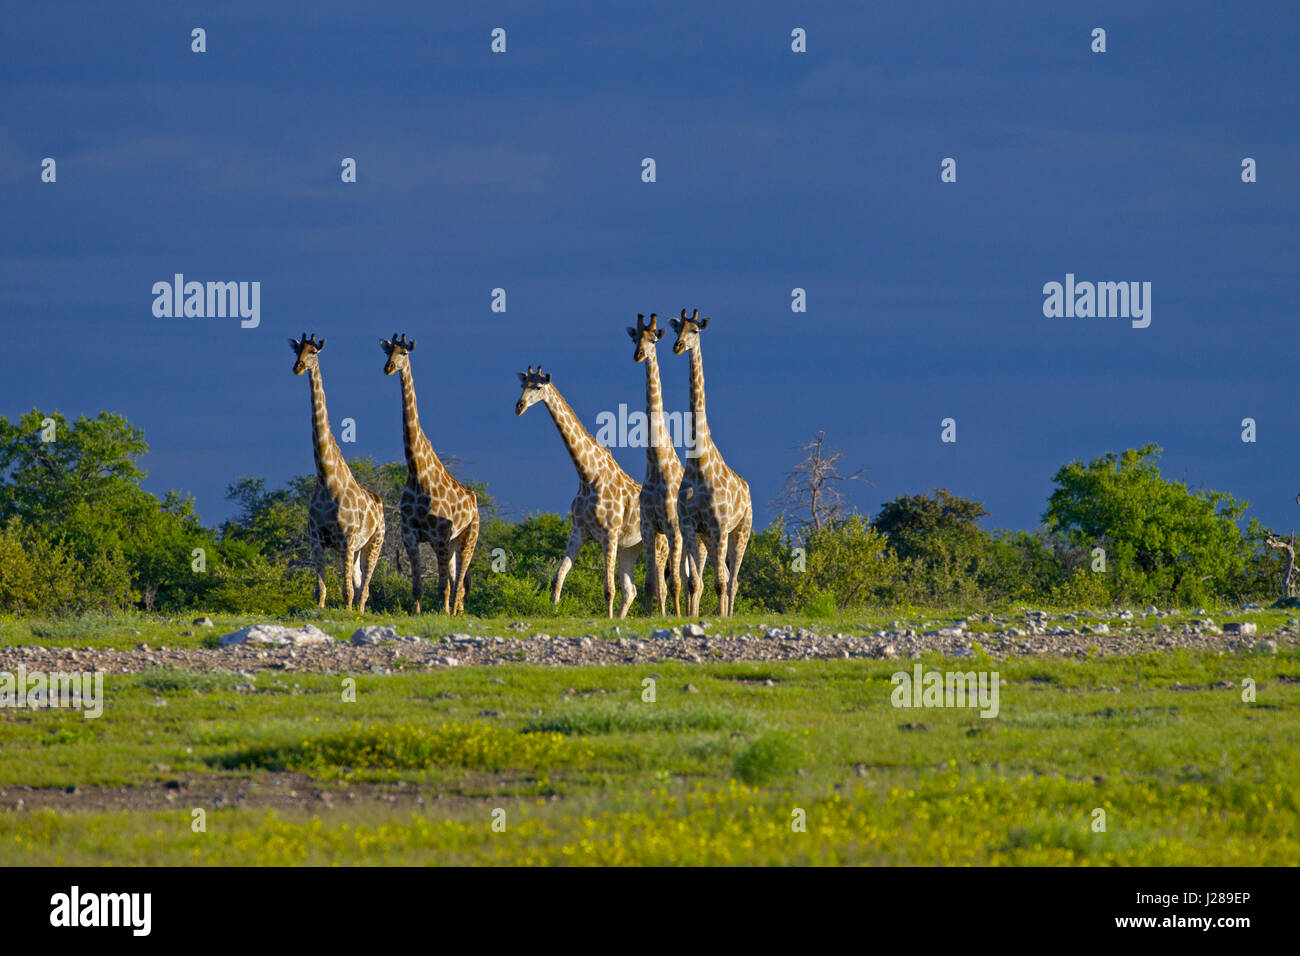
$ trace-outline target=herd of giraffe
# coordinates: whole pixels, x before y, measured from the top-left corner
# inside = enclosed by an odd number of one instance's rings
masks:
[[[627,330],[635,346],[633,358],[646,368],[646,412],[650,427],[645,484],[634,481],[587,430],[539,365],[518,374],[523,391],[514,409],[519,416],[538,401],[546,404],[579,475],[579,490],[571,504],[572,530],[552,587],[552,603],[558,603],[567,574],[585,543],[595,542],[604,554],[607,615],[613,618],[616,579],[621,579],[622,595],[619,617],[625,617],[637,593],[632,573],[638,557],[646,550],[646,612],[665,614],[670,588],[675,615],[680,615],[683,582],[688,583],[687,614],[698,616],[706,565],[714,566],[721,616],[730,616],[736,598],[741,564],[752,529],[753,513],[749,485],[728,466],[714,444],[707,424],[700,336],[710,320],[683,311],[670,322],[676,334],[673,354],[689,354],[691,438],[684,467],[667,433],[656,349],[665,332],[655,314]],[[420,613],[423,586],[419,543],[429,543],[436,557],[443,613],[463,613],[467,571],[480,533],[477,495],[450,475],[420,427],[409,357],[416,343],[396,334],[380,343],[387,357],[384,374],[399,374],[403,408],[403,441],[409,476],[400,501],[402,540],[410,561],[415,612]],[[359,587],[358,611],[364,611],[386,531],[382,500],[354,478],[330,431],[318,356],[326,342],[304,333],[300,340],[288,339],[296,357],[294,374],[309,374],[317,484],[308,508],[309,541],[316,572],[316,601],[325,606],[325,549],[343,554],[346,605],[351,610]]]

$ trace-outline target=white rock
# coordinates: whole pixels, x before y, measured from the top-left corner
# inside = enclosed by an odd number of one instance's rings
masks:
[[[653,631],[651,637],[656,640],[661,640],[673,638],[680,638],[682,635],[680,628],[674,627],[670,629],[661,629]]]
[[[1254,635],[1257,631],[1257,625],[1253,622],[1235,622],[1224,624],[1223,629],[1227,634],[1244,635]]]
[[[218,642],[221,647],[243,644],[282,646],[295,646],[329,644],[335,642],[331,636],[310,624],[300,628],[292,628],[279,625],[262,624],[252,626],[223,635]]]
[[[368,625],[360,628],[352,634],[350,641],[354,645],[373,645],[388,642],[394,642],[401,639],[393,626]]]
[[[698,624],[692,623],[684,626],[682,632],[686,637],[695,638],[702,638],[706,636],[705,628]]]

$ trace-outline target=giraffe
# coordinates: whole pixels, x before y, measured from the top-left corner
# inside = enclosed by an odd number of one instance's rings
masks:
[[[479,511],[475,492],[453,478],[441,462],[420,426],[409,356],[417,343],[395,333],[390,341],[381,339],[381,347],[388,357],[384,370],[385,375],[399,374],[403,403],[404,452],[408,468],[408,478],[400,502],[403,543],[410,561],[415,614],[421,611],[422,581],[419,547],[421,540],[432,545],[438,563],[439,587],[444,613],[463,613],[466,577],[479,535]]]
[[[674,354],[690,353],[690,391],[693,438],[688,444],[688,453],[679,495],[678,512],[687,559],[695,553],[697,536],[702,536],[707,544],[708,559],[715,562],[720,616],[727,617],[732,614],[738,587],[739,571],[752,529],[753,511],[749,486],[725,462],[713,442],[707,421],[700,334],[708,326],[709,318],[700,319],[696,309],[689,319],[684,308],[679,319],[672,319],[671,324],[677,335],[673,348]],[[698,615],[704,580],[697,569],[692,575],[688,614]]]
[[[682,535],[678,519],[678,496],[683,474],[683,469],[665,425],[662,392],[657,357],[657,344],[667,330],[657,327],[657,314],[652,314],[649,323],[645,323],[643,314],[638,314],[636,327],[626,327],[635,345],[633,360],[646,366],[646,401],[650,435],[647,450],[646,476],[640,495],[642,541],[662,535],[668,546],[667,561],[646,562],[647,613],[653,613],[656,597],[660,614],[666,613],[665,563],[676,616],[681,615],[681,588],[684,572],[688,567],[682,547]],[[696,566],[702,569],[705,559],[704,541],[700,540]]]
[[[308,512],[308,534],[317,575],[316,596],[318,607],[325,607],[325,548],[341,551],[344,557],[344,580],[347,609],[352,610],[355,586],[361,589],[358,611],[364,613],[369,594],[369,585],[380,555],[386,529],[381,498],[356,481],[342,455],[330,430],[318,358],[327,341],[303,334],[301,340],[288,339],[297,358],[292,370],[296,376],[308,372],[313,416],[313,440],[317,485],[311,497]]]
[[[572,528],[564,555],[553,582],[552,603],[558,603],[566,576],[586,542],[595,540],[600,546],[605,558],[605,593],[608,617],[613,618],[616,572],[622,583],[623,596],[619,617],[625,617],[637,593],[632,573],[642,546],[639,500],[641,486],[621,469],[609,451],[592,437],[559,392],[551,383],[551,374],[530,368],[518,374],[523,391],[515,406],[516,415],[523,415],[528,408],[540,401],[546,405],[569,452],[580,479],[579,491],[571,503]],[[655,544],[656,554],[666,550],[666,542],[659,538]]]

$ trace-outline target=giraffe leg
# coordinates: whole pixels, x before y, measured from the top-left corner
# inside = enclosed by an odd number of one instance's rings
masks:
[[[456,582],[458,578],[459,563],[455,540],[449,540],[450,553],[449,566],[449,599],[451,611],[448,613],[455,614],[455,600]]]
[[[653,614],[656,595],[660,595],[664,592],[661,586],[657,588],[655,560],[650,547],[646,545],[645,554],[646,559],[645,567],[646,611],[647,615]],[[642,512],[641,531],[641,539],[643,543],[656,540],[652,521],[646,515],[646,510],[643,506]]]
[[[703,573],[707,543],[703,538],[698,537],[694,527],[688,523],[683,530],[683,544],[686,557],[686,562],[689,566],[689,589],[687,605],[687,615],[693,617],[698,616],[703,589]]]
[[[381,555],[385,532],[384,526],[379,525],[369,541],[362,550],[362,555],[364,563],[364,570],[359,611],[364,614],[369,595],[369,588],[372,577]]]
[[[453,612],[459,614],[464,613],[464,601],[466,590],[466,580],[470,564],[475,550],[479,532],[479,516],[476,510],[471,521],[458,540],[457,551],[457,570],[455,600]]]
[[[674,527],[671,534],[667,536],[669,552],[667,564],[668,584],[672,593],[674,612],[674,616],[681,617],[681,597],[683,574],[683,561],[685,554],[683,547],[682,536],[679,528]],[[666,612],[666,601],[662,601],[661,606],[661,614]]]
[[[711,557],[716,561],[715,571],[718,591],[719,607],[719,616],[726,617],[730,615],[727,560],[728,556],[728,538],[719,528],[716,534],[711,535],[710,544]]]
[[[451,543],[445,533],[439,536],[434,544],[434,548],[438,566],[439,577],[438,582],[439,594],[444,614],[450,614],[450,601],[452,590],[452,577],[451,566],[452,552]]]
[[[619,615],[620,619],[625,618],[635,598],[637,591],[634,579],[634,569],[637,558],[643,549],[639,545],[620,549],[618,556],[619,575],[621,579],[623,598]],[[654,563],[653,555],[650,562]]]
[[[669,564],[668,552],[671,546],[666,535],[656,533],[653,538],[653,561],[655,569],[656,592],[658,608],[658,612],[661,616],[666,614],[668,590],[667,579],[667,571]],[[647,572],[651,553],[647,550]]]
[[[313,563],[316,571],[316,602],[319,608],[325,607],[326,593],[325,575],[326,567],[326,558],[323,544],[319,536],[314,533],[311,537],[311,550]]]
[[[349,538],[346,542],[344,550],[344,574],[346,607],[350,612],[353,608],[355,589],[354,577],[358,554],[353,540]]]
[[[729,613],[734,612],[735,601],[738,590],[739,572],[752,530],[752,513],[749,513],[741,526],[731,532],[731,540],[729,552],[729,566],[730,588],[728,603]]]
[[[412,590],[415,614],[420,615],[423,584],[420,553],[419,548],[420,541],[418,535],[413,528],[404,525],[402,531],[402,539],[411,567]]]
[[[686,614],[690,617],[693,597],[694,583],[696,575],[692,557],[695,547],[695,537],[693,533],[684,523],[681,527],[682,541],[682,553],[681,562],[682,574],[686,598]]]
[[[605,583],[604,592],[607,604],[607,618],[614,619],[614,607],[616,576],[619,548],[617,533],[606,531],[602,544],[604,553]]]
[[[569,537],[565,554],[556,573],[552,590],[552,604],[557,605],[560,599],[565,578],[577,558],[586,539],[580,528],[575,524]]]

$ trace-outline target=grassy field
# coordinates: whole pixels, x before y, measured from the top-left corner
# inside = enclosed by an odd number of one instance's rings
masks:
[[[1000,713],[994,720],[957,708],[898,709],[891,705],[891,675],[912,661],[833,661],[556,668],[511,665],[356,677],[355,701],[345,700],[343,677],[264,673],[251,691],[239,676],[162,671],[115,677],[101,719],[66,711],[0,710],[0,790],[9,809],[0,811],[0,859],[13,864],[756,864],[760,863],[1286,865],[1300,864],[1300,657],[1285,647],[1277,655],[1171,651],[1136,658],[921,661],[928,669],[1000,671]],[[3,624],[2,642],[126,646],[145,641],[174,644],[176,625],[141,621],[141,635],[23,634],[18,621]],[[427,629],[473,630],[433,616],[420,622]],[[655,679],[656,701],[642,701],[644,679]],[[1242,701],[1242,681],[1255,681],[1255,702]],[[340,637],[357,624],[333,613]],[[196,807],[205,810],[205,830],[192,829]],[[1105,832],[1094,831],[1097,809],[1105,811]]]

